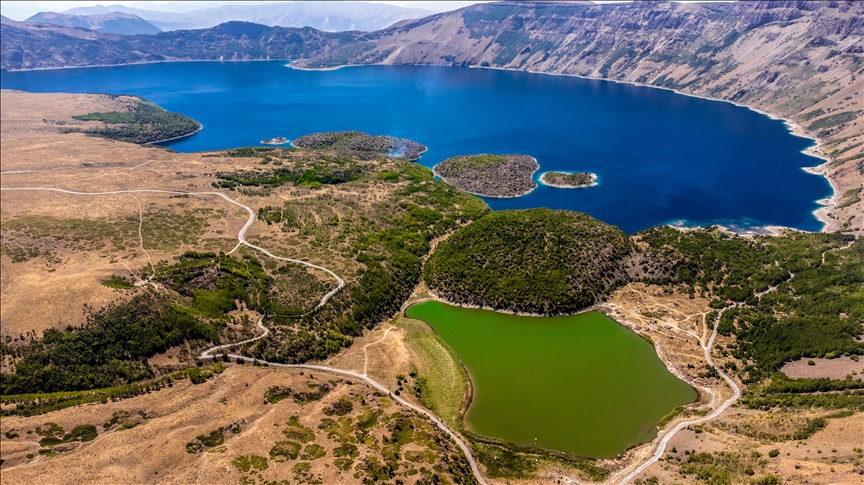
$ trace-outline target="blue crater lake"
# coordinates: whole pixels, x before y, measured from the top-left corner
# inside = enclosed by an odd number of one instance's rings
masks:
[[[544,207],[582,211],[631,233],[660,224],[681,221],[688,225],[732,224],[744,227],[778,225],[816,231],[823,226],[811,213],[818,207],[816,200],[829,196],[832,190],[825,179],[800,170],[821,162],[800,152],[813,141],[791,135],[783,122],[735,105],[680,95],[669,91],[604,81],[508,71],[452,67],[372,66],[323,71],[293,70],[283,61],[258,62],[191,62],[2,73],[2,88],[38,92],[94,92],[137,95],[198,120],[205,128],[195,135],[165,144],[176,150],[187,152],[257,145],[264,139],[282,135],[290,139],[318,131],[356,130],[413,139],[430,148],[418,162],[430,167],[451,156],[482,153],[517,153],[535,156],[543,171],[585,171],[599,174],[599,186],[576,190],[540,186],[528,196],[511,199],[486,199],[493,210]]]

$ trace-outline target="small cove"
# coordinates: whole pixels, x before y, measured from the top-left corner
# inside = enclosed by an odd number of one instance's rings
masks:
[[[418,162],[428,167],[452,156],[481,153],[521,153],[537,158],[542,171],[596,172],[600,185],[582,190],[562,190],[542,185],[525,197],[485,200],[495,210],[541,207],[582,211],[631,233],[656,225],[681,221],[689,225],[725,224],[743,227],[778,225],[817,231],[823,226],[813,215],[818,200],[831,195],[827,180],[800,169],[821,162],[800,152],[813,142],[790,134],[783,122],[732,104],[680,95],[669,91],[605,81],[507,71],[448,67],[410,66],[369,66],[323,71],[304,71],[287,68],[284,61],[256,62],[185,62],[3,73],[2,88],[39,92],[94,92],[134,94],[196,119],[204,126],[200,133],[164,144],[182,152],[260,145],[260,141],[282,135],[289,139],[317,131],[356,130],[411,139],[430,147]]]
[[[650,441],[656,436],[656,424],[676,406],[694,401],[698,395],[692,387],[669,373],[648,342],[600,313],[592,312],[560,317],[526,317],[452,306],[432,300],[408,307],[407,316],[428,323],[456,353],[471,375],[474,395],[464,422],[470,432],[505,440],[524,446],[535,446],[595,458],[612,457],[639,443]]]

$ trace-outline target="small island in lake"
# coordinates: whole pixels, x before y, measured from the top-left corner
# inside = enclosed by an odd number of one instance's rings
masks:
[[[277,145],[285,144],[289,142],[289,140],[284,137],[280,136],[269,139],[266,139],[261,141],[262,144],[266,144]]]
[[[583,188],[597,185],[597,174],[586,172],[571,173],[565,172],[546,172],[541,175],[540,182],[548,186],[563,188]]]
[[[478,155],[459,156],[446,159],[434,167],[433,173],[449,184],[475,195],[490,197],[507,198],[523,196],[534,190],[537,185],[532,178],[533,174],[540,168],[535,158],[525,155],[501,155],[482,154]]]
[[[340,132],[331,132],[315,133],[302,136],[294,140],[292,145],[298,148],[313,149],[326,149],[346,151],[363,159],[369,159],[381,155],[389,157],[404,158],[410,161],[417,160],[427,150],[426,146],[411,140],[389,136],[376,136],[357,131],[342,131]]]

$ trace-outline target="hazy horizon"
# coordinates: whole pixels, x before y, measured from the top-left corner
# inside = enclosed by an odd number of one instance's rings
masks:
[[[0,1],[0,14],[15,21],[24,21],[28,18],[40,12],[49,12],[64,13],[72,9],[80,7],[106,6],[121,5],[125,7],[164,12],[177,13],[229,5],[258,5],[272,3],[290,3],[286,1],[214,1],[200,2],[178,1],[174,2],[160,1],[112,1],[49,1],[39,2],[17,1]],[[368,3],[385,4],[413,10],[426,10],[431,14],[454,10],[477,3],[487,3],[483,1],[422,1],[418,2],[400,1],[379,1],[373,0],[367,1],[344,0],[338,3]],[[300,0],[292,3],[302,3]]]

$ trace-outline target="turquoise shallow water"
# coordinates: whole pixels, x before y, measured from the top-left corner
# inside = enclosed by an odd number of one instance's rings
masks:
[[[816,231],[822,227],[811,212],[817,208],[815,201],[830,195],[830,186],[823,178],[805,173],[800,167],[817,165],[821,161],[799,153],[813,142],[790,135],[782,122],[731,104],[678,95],[668,91],[603,81],[507,71],[450,67],[385,66],[354,67],[328,71],[303,71],[287,68],[284,61],[258,62],[195,62],[2,73],[2,88],[41,92],[98,92],[135,94],[200,121],[205,128],[194,136],[166,144],[179,151],[195,151],[257,145],[263,139],[281,135],[290,139],[315,131],[354,130],[410,138],[430,147],[419,162],[429,167],[452,155],[480,153],[522,153],[536,157],[543,170],[589,171],[599,174],[599,186],[575,191],[541,186],[527,197],[486,200],[495,209],[545,207],[578,210],[615,225],[630,233],[659,224],[685,220],[689,224],[734,224],[745,227],[772,224]]]
[[[537,446],[595,458],[612,457],[639,443],[650,441],[656,436],[656,424],[676,406],[694,401],[697,396],[693,388],[669,373],[650,344],[636,334],[597,312],[558,317],[524,317],[483,310],[461,308],[430,301],[408,307],[407,316],[427,322],[455,352],[468,369],[474,389],[473,399],[465,418],[466,427],[472,432],[505,440],[525,446]]]

